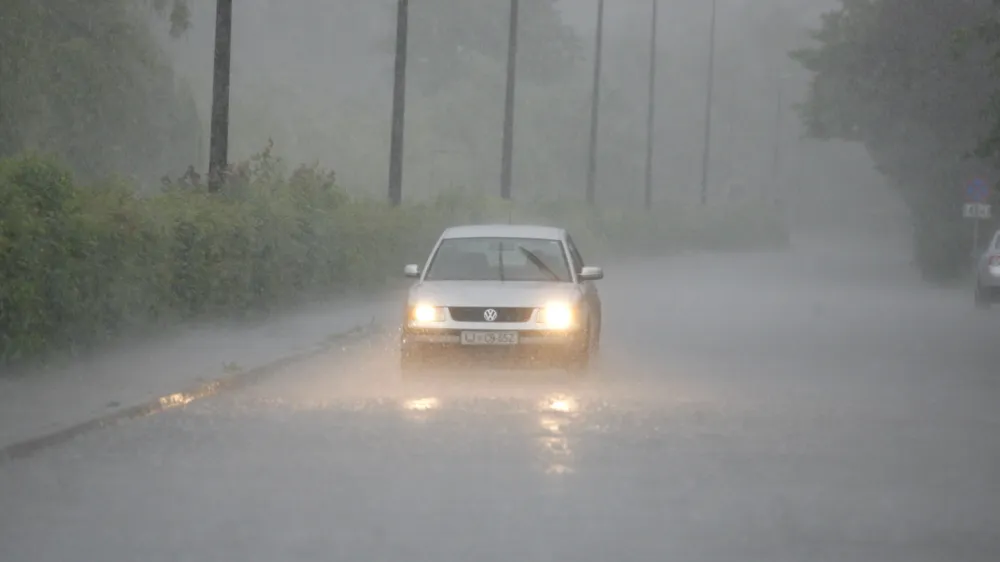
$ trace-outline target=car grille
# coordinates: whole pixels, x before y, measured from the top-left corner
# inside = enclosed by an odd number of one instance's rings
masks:
[[[530,318],[534,309],[522,307],[450,307],[449,312],[453,320],[460,322],[488,322],[485,318],[485,312],[491,308],[497,312],[496,319],[492,322],[521,323],[527,322]]]

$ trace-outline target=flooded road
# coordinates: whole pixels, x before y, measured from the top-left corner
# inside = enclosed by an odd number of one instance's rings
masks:
[[[1000,551],[1000,314],[973,310],[971,292],[923,287],[903,263],[874,254],[803,250],[776,254],[686,257],[608,269],[600,286],[605,312],[600,371],[585,381],[570,381],[555,373],[446,372],[411,381],[400,378],[391,337],[375,338],[310,360],[251,387],[87,435],[0,467],[0,561],[94,562],[355,560],[416,561],[865,561],[996,561]]]

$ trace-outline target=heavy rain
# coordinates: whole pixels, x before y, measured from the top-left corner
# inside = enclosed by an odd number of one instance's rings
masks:
[[[354,561],[990,561],[1000,556],[1000,225],[995,218],[1000,174],[1000,10],[992,0],[247,0],[3,0],[0,4],[0,558],[3,562]]]

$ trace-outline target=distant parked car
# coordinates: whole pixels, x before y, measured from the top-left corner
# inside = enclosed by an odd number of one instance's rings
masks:
[[[977,266],[975,292],[975,304],[981,308],[989,308],[992,304],[1000,302],[1000,229],[994,235],[987,250],[980,256]]]
[[[406,265],[405,275],[419,280],[411,287],[405,307],[401,333],[401,367],[406,373],[419,365],[442,360],[449,356],[459,359],[476,359],[495,367],[508,359],[526,359],[534,365],[564,368],[579,375],[586,372],[600,342],[602,312],[600,296],[593,282],[604,277],[600,267],[586,266],[570,235],[563,228],[502,224],[451,227],[445,230],[435,245],[423,269],[416,264]]]

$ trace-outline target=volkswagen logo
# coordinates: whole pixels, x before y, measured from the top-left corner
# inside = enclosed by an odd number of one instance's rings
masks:
[[[496,320],[498,315],[497,310],[490,308],[485,310],[483,315],[484,319],[488,322],[492,322]]]

